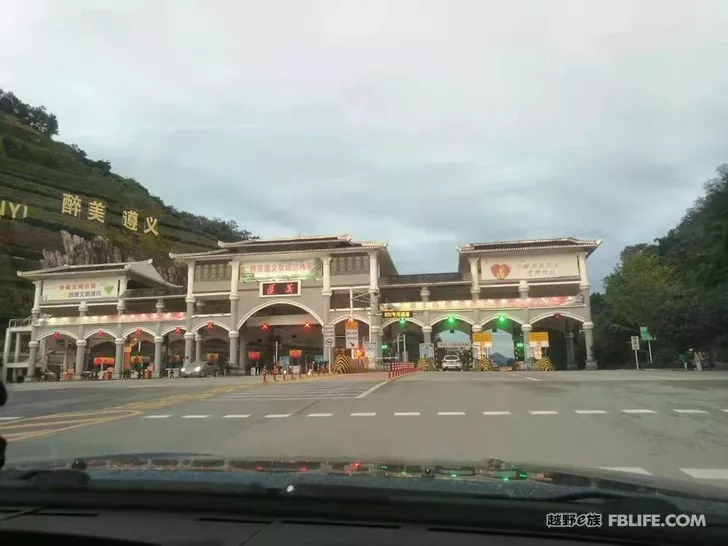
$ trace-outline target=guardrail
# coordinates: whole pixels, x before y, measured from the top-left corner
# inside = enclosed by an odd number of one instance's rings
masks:
[[[415,364],[408,362],[394,362],[389,364],[389,378],[397,377],[411,373],[415,372]]]

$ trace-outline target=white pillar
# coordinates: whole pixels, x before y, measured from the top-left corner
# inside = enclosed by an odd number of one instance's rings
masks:
[[[192,297],[194,293],[194,286],[195,264],[194,260],[187,262],[187,298]]]
[[[378,291],[378,278],[379,270],[378,259],[378,255],[377,251],[373,251],[369,253],[369,264],[370,280],[369,285],[370,291],[374,290]]]
[[[530,369],[532,363],[530,359],[531,350],[530,345],[530,333],[532,330],[532,325],[528,323],[521,325],[521,330],[523,335],[524,353],[524,357],[527,369]]]
[[[239,303],[238,284],[240,272],[240,261],[233,261],[231,265],[231,276],[230,293],[229,297],[230,301],[230,316],[229,347],[229,363],[231,367],[237,367],[239,362],[238,347],[239,333],[237,328],[239,307]]]
[[[584,332],[585,342],[586,356],[585,369],[594,370],[598,369],[597,363],[594,357],[593,348],[594,341],[593,334],[593,328],[594,326],[592,322],[584,322],[582,326]]]
[[[153,371],[152,373],[154,378],[158,378],[162,369],[162,346],[164,341],[164,337],[160,336],[154,336],[154,343],[155,344],[154,351],[154,358]]]
[[[20,359],[21,339],[21,334],[20,332],[16,332],[15,336],[14,357],[14,362],[18,363]]]
[[[478,257],[471,257],[469,258],[471,277],[471,294],[478,292],[479,295],[480,287],[480,281],[478,267]]]
[[[31,309],[32,314],[39,314],[40,312],[41,292],[42,294],[43,281],[34,281],[35,289],[33,306],[32,311]]]
[[[123,368],[125,338],[119,337],[115,339],[115,353],[114,376],[116,379],[120,379]]]
[[[86,339],[80,339],[76,341],[76,350],[75,367],[74,374],[80,374],[83,369],[85,350],[87,343]]]
[[[3,364],[4,366],[8,364],[10,356],[11,346],[12,333],[11,333],[9,328],[7,327],[4,341],[3,356]]]
[[[322,258],[323,270],[323,277],[322,296],[329,296],[332,294],[331,285],[331,264],[332,256],[326,256]]]
[[[586,260],[586,253],[580,253],[577,257],[578,261],[580,280],[582,284],[589,284],[588,277],[587,267]]]
[[[199,333],[196,333],[194,338],[195,344],[195,361],[199,363],[202,359],[203,340],[203,336]]]

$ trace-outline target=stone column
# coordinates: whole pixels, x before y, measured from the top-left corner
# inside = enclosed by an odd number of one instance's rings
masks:
[[[185,341],[184,362],[187,363],[191,362],[193,355],[193,346],[194,334],[192,331],[195,299],[193,290],[194,286],[195,262],[191,261],[187,263],[187,294],[185,299],[186,305],[186,315],[185,332],[184,337]]]
[[[471,290],[470,288],[472,302],[477,302],[480,298],[480,286],[479,263],[479,258],[475,257],[470,257],[469,259],[471,275]],[[474,324],[480,326],[480,310],[474,305],[472,315]]]
[[[27,372],[29,377],[33,377],[35,373],[36,363],[39,344],[37,340],[37,330],[36,323],[40,315],[40,303],[42,287],[42,281],[34,281],[35,288],[33,308],[31,310],[31,330],[29,346],[29,358]]]
[[[432,343],[432,328],[430,324],[431,320],[430,311],[425,304],[425,309],[423,313],[423,319],[426,326],[422,328],[425,343]],[[423,286],[420,290],[421,301],[426,304],[429,302],[430,292],[428,286]]]
[[[6,330],[6,335],[4,340],[3,359],[2,363],[6,366],[9,362],[11,347],[12,335],[9,330]]]
[[[16,332],[15,336],[14,357],[14,362],[19,362],[20,360],[21,343],[22,341],[20,332]]]
[[[322,258],[323,270],[323,284],[322,288],[323,308],[323,313],[322,317],[323,323],[322,327],[329,325],[330,321],[331,295],[332,296],[330,267],[332,258],[331,256],[326,256]],[[332,357],[332,351],[330,348],[323,346],[323,336],[321,342],[324,361],[325,360],[330,362]]]
[[[526,323],[520,326],[523,334],[524,352],[524,356],[526,363],[526,368],[529,369],[532,367],[531,353],[530,340],[530,333],[532,330],[532,324]]]
[[[120,379],[122,375],[124,354],[125,338],[120,336],[115,339],[115,355],[114,376],[116,379]]]
[[[238,363],[239,369],[243,371],[241,372],[247,375],[248,371],[248,366],[246,349],[246,329],[242,328],[240,332],[239,342],[238,357]]]
[[[203,341],[203,337],[199,332],[196,333],[194,338],[195,344],[195,361],[199,363],[202,359]]]
[[[422,330],[424,338],[424,343],[432,343],[432,327],[428,325],[423,327]]]
[[[598,369],[597,362],[594,357],[593,350],[594,341],[593,334],[593,328],[594,326],[592,322],[584,322],[582,326],[584,333],[585,341],[586,357],[585,368],[589,370],[594,370]]]
[[[87,341],[84,339],[78,339],[76,342],[75,372],[73,373],[76,375],[80,374],[83,368],[84,357],[85,353],[85,348],[87,345]]]
[[[161,373],[162,365],[162,348],[164,340],[164,337],[160,335],[156,335],[154,338],[154,361],[153,370],[152,374],[154,378],[159,378]]]
[[[230,293],[229,297],[230,301],[230,316],[229,347],[229,363],[231,367],[237,367],[239,362],[238,357],[238,347],[239,333],[237,324],[238,322],[239,305],[238,282],[240,274],[240,261],[233,261],[231,265],[231,278]]]
[[[577,364],[575,359],[574,340],[574,336],[570,319],[566,318],[565,321],[565,340],[566,344],[567,366],[567,370],[577,370]]]

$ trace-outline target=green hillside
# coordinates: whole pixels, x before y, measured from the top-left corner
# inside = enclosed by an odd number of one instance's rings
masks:
[[[156,265],[170,269],[162,272],[172,281],[178,281],[167,252],[197,251],[215,248],[218,240],[237,240],[251,237],[250,233],[238,227],[236,223],[193,215],[166,205],[135,180],[114,174],[107,160],[90,160],[80,147],[52,140],[58,129],[58,120],[44,108],[27,105],[11,93],[0,90],[0,324],[10,318],[27,315],[32,304],[31,287],[16,276],[16,271],[41,267],[44,251],[57,251],[67,256],[61,232],[65,231],[93,242],[93,255],[70,255],[70,263],[102,263],[107,257],[120,254],[122,259],[154,259]]]

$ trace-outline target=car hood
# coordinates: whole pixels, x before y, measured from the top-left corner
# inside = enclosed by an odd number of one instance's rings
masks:
[[[520,496],[527,492],[547,495],[588,489],[618,492],[623,494],[662,495],[722,502],[728,502],[728,489],[711,484],[597,469],[509,462],[498,459],[463,461],[424,460],[418,461],[327,458],[228,457],[205,453],[144,453],[116,454],[69,459],[32,461],[7,465],[1,473],[6,476],[17,472],[74,468],[87,471],[92,478],[134,480],[151,480],[249,482],[254,481],[275,487],[295,481],[337,484],[342,483],[376,487],[415,488],[425,487],[458,492],[481,490],[491,493]]]

